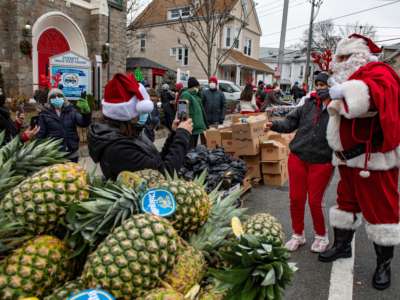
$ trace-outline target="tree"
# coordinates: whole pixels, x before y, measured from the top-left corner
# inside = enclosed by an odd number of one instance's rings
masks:
[[[146,1],[142,0],[127,0],[126,2],[127,20],[127,24],[129,25],[135,17],[141,8],[142,8]]]
[[[341,27],[339,31],[340,36],[343,37],[347,37],[352,34],[355,33],[363,35],[368,37],[372,39],[375,39],[377,33],[376,29],[373,25],[365,24],[361,24],[360,22],[356,22],[352,24],[345,24],[347,25]]]
[[[340,38],[336,32],[334,23],[330,20],[319,22],[314,24],[313,31],[313,38],[311,48],[314,51],[318,51],[322,52],[328,49],[334,50]],[[306,48],[308,37],[308,29],[303,33],[302,46]]]
[[[231,14],[232,6],[235,2],[230,0],[187,0],[182,3],[182,1],[170,0],[165,0],[171,3],[176,7],[187,7],[190,15],[183,17],[181,12],[178,21],[170,25],[173,30],[184,35],[185,40],[180,40],[180,44],[185,48],[189,48],[193,53],[206,75],[209,77],[215,74],[218,68],[228,56],[231,50],[237,47],[238,39],[243,28],[247,26],[245,21],[250,14],[253,13],[253,9],[248,9],[248,0],[241,0],[242,6],[240,17],[236,17]],[[227,48],[217,44],[222,38],[225,25],[229,23],[235,25],[236,30],[233,30],[231,46]]]

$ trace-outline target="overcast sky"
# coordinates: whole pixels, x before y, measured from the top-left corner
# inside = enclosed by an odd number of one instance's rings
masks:
[[[399,38],[398,40],[388,41],[379,44],[392,44],[400,42],[400,1],[370,0],[324,0],[317,16],[316,21],[320,21],[345,15],[362,10],[386,4],[392,2],[397,2],[397,3],[333,21],[335,25],[344,25],[358,21],[364,24],[367,23],[377,27],[377,41],[395,38]],[[272,47],[279,47],[280,34],[282,18],[282,13],[284,0],[258,0],[256,5],[263,33],[261,40],[261,46]],[[304,30],[307,29],[310,17],[311,7],[310,1],[304,0],[290,0],[289,4],[288,27],[285,46],[287,47],[299,42],[302,37]],[[380,27],[395,27],[393,28],[378,28]]]

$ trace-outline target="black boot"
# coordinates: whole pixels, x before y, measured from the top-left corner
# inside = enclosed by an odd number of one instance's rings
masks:
[[[334,243],[331,248],[324,252],[320,253],[318,259],[322,262],[332,262],[340,258],[348,258],[352,256],[352,249],[351,244],[354,234],[354,230],[334,228]]]
[[[390,265],[393,257],[394,247],[392,246],[384,246],[378,245],[374,243],[375,250],[377,257],[377,266],[374,274],[372,283],[374,288],[379,290],[383,290],[389,287],[391,283],[391,269]]]

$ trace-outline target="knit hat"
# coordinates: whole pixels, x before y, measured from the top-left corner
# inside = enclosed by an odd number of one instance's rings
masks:
[[[370,38],[355,33],[346,38],[343,39],[338,43],[335,55],[350,55],[356,53],[361,53],[378,54],[383,50],[373,42]]]
[[[63,91],[61,89],[57,88],[53,88],[48,92],[47,99],[50,100],[50,98],[56,95],[63,95],[61,96],[65,97]]]
[[[166,83],[165,82],[162,86],[163,91],[164,90],[168,90],[170,88],[168,84]]]
[[[188,88],[192,88],[195,87],[200,86],[199,82],[198,81],[195,77],[190,77],[188,80]]]
[[[178,91],[182,90],[184,87],[184,86],[182,82],[177,82],[175,86],[175,89]]]
[[[104,98],[102,102],[102,111],[105,116],[111,119],[119,121],[128,121],[136,117],[142,113],[148,113],[152,112],[154,105],[144,86],[138,83],[134,77],[119,73],[114,75],[113,79],[109,81],[105,87]]]
[[[209,79],[209,83],[214,82],[216,84],[218,84],[218,78],[215,76],[211,76]]]
[[[317,82],[321,82],[327,85],[328,84],[329,74],[328,74],[324,72],[321,72],[317,74],[314,79],[316,85]]]

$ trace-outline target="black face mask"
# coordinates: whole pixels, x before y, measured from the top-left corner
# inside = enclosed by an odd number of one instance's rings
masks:
[[[321,100],[325,100],[330,98],[329,91],[329,89],[327,88],[325,89],[321,89],[317,90],[317,94]]]

